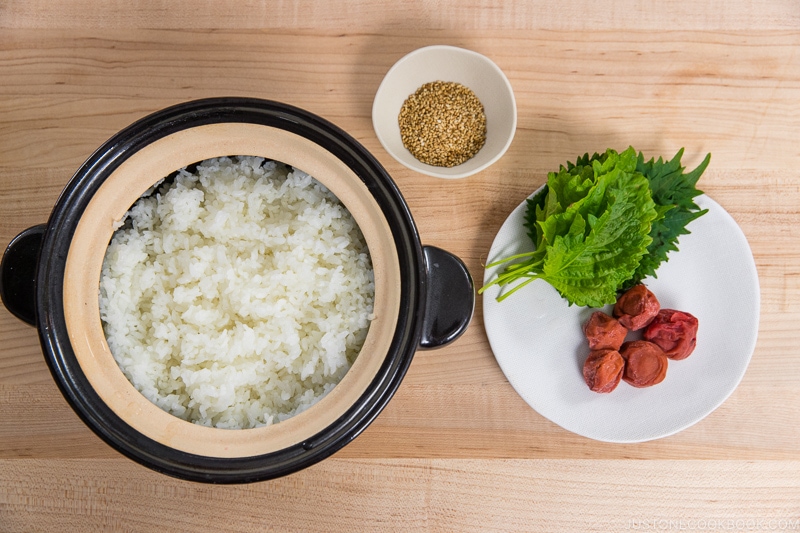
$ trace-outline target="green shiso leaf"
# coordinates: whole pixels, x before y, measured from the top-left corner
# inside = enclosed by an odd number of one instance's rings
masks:
[[[637,268],[651,241],[649,234],[651,224],[657,215],[655,205],[650,197],[646,179],[639,174],[619,170],[608,175],[608,185],[601,192],[602,186],[597,186],[587,198],[597,196],[602,200],[585,214],[577,213],[566,235],[555,235],[543,262],[541,278],[549,282],[571,304],[582,306],[598,307],[616,302],[618,286],[626,281]]]
[[[643,174],[649,181],[652,197],[662,215],[654,223],[650,234],[653,239],[634,276],[623,285],[622,290],[626,290],[649,276],[656,277],[656,270],[661,263],[667,261],[669,252],[678,251],[677,245],[679,236],[691,233],[686,226],[692,221],[705,214],[708,210],[700,210],[693,199],[704,193],[696,188],[698,180],[709,164],[711,155],[709,153],[697,168],[685,175],[680,161],[684,151],[682,147],[672,159],[666,163],[661,158],[645,162],[642,153],[638,156],[637,171]]]
[[[535,279],[547,280],[571,305],[598,307],[616,302],[617,293],[638,283],[648,276],[655,276],[655,271],[670,251],[677,251],[678,236],[689,233],[685,225],[707,212],[695,205],[694,198],[703,193],[695,187],[710,160],[710,153],[693,172],[685,174],[680,162],[683,148],[670,161],[656,160],[645,161],[642,154],[630,147],[620,154],[610,149],[602,154],[585,155],[548,174],[547,185],[527,201],[524,223],[535,250],[506,258],[486,266],[508,265],[497,277],[483,287],[480,292],[493,285],[511,286],[497,297],[500,302]]]
[[[577,162],[548,175],[547,194],[534,196],[527,205],[526,224],[535,248],[533,252],[501,261],[511,261],[522,258],[524,262],[511,264],[491,283],[480,290],[497,283],[503,285],[520,281],[520,283],[498,298],[503,299],[534,279],[545,279],[571,304],[598,307],[615,301],[617,287],[632,276],[651,241],[649,233],[652,222],[658,215],[651,197],[647,179],[636,171],[637,157],[633,148],[619,154],[609,149],[604,154],[581,158]]]

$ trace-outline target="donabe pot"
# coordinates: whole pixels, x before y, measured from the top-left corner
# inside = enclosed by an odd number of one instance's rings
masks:
[[[474,286],[468,270],[457,257],[439,248],[422,246],[407,204],[390,176],[362,145],[332,123],[300,109],[271,101],[240,98],[215,98],[184,103],[146,116],[111,138],[84,163],[64,189],[47,223],[25,230],[9,244],[0,267],[0,295],[10,312],[38,328],[43,352],[56,383],[73,409],[97,435],[124,455],[156,471],[188,480],[219,483],[244,483],[284,476],[316,463],[348,444],[375,419],[397,390],[418,348],[434,348],[452,342],[467,328],[474,310]],[[98,286],[103,257],[116,225],[132,204],[158,180],[179,169],[207,158],[247,154],[277,160],[309,173],[335,193],[355,217],[367,241],[375,273],[375,315],[362,350],[343,380],[324,398],[304,412],[272,426],[241,430],[214,429],[183,421],[154,406],[128,382],[108,349],[98,311]]]

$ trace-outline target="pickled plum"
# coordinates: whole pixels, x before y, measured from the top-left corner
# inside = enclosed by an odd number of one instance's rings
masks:
[[[619,383],[622,377],[624,369],[624,360],[618,351],[610,349],[592,350],[584,363],[583,372],[584,380],[592,391],[600,393],[608,393],[614,390]]]
[[[625,363],[625,368],[622,379],[631,385],[638,388],[648,387],[662,382],[665,378],[668,366],[668,359],[660,347],[648,341],[630,341],[623,344],[619,352]]]
[[[584,333],[587,339],[590,350],[610,349],[615,350],[619,350],[628,332],[627,328],[621,324],[614,318],[600,311],[595,311],[586,323],[584,327]]]
[[[617,301],[613,310],[613,314],[619,322],[631,331],[635,331],[643,328],[649,324],[659,312],[660,308],[659,302],[655,295],[642,284],[635,286],[623,294]]]
[[[644,339],[658,345],[664,352],[667,357],[674,360],[682,360],[689,356],[693,351],[696,345],[696,339],[699,322],[696,317],[688,313],[671,309],[662,309],[644,331]]]

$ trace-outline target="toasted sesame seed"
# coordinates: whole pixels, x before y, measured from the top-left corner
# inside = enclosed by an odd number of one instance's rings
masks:
[[[486,137],[486,119],[483,106],[473,91],[463,85],[453,82],[434,81],[424,84],[413,94],[408,97],[401,108],[398,119],[403,144],[415,158],[423,163],[435,166],[451,167],[461,164],[475,156],[485,143]]]

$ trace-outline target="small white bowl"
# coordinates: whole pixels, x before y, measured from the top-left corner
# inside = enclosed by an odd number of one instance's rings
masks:
[[[488,58],[476,52],[448,45],[436,45],[418,49],[401,58],[387,73],[378,89],[373,102],[372,117],[375,132],[384,149],[400,163],[411,169],[427,175],[443,178],[464,178],[487,168],[503,155],[511,143],[515,133],[517,120],[516,105],[512,88],[507,78],[498,66]],[[486,143],[475,156],[462,164],[451,167],[441,167],[424,164],[414,157],[402,143],[398,118],[399,112],[406,99],[424,84],[432,81],[457,82],[471,89],[482,103],[486,117]]]

